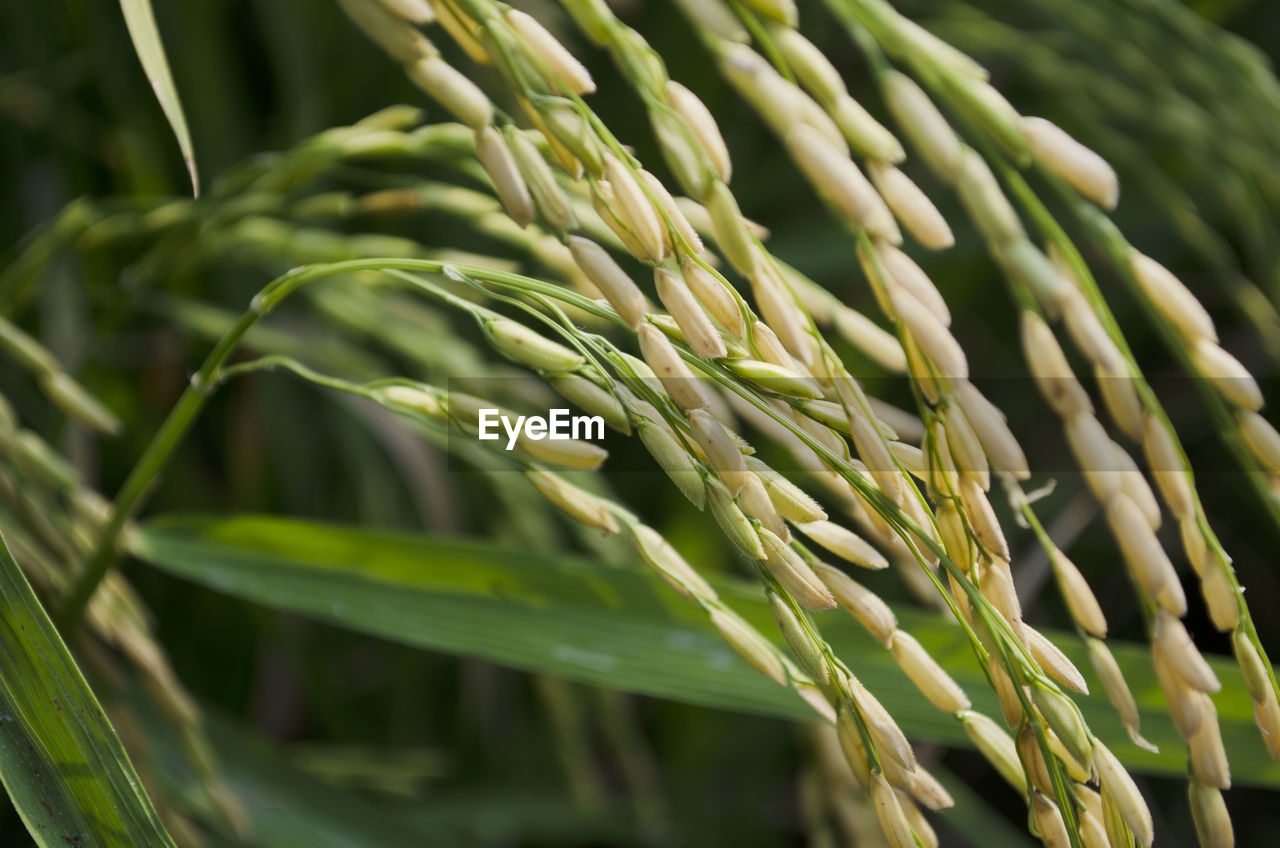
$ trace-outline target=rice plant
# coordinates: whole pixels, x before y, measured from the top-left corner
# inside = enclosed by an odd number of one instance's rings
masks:
[[[45,8],[7,9],[0,93],[12,197],[0,286],[0,635],[0,773],[12,810],[0,810],[3,844],[141,846],[736,844],[1112,846],[1272,844],[1280,736],[1269,547],[1280,532],[1280,439],[1266,405],[1280,341],[1274,230],[1280,89],[1266,54],[1267,3],[1039,1],[687,0],[642,5],[591,0],[341,0],[312,8],[290,0],[159,8],[124,0],[73,21]]]

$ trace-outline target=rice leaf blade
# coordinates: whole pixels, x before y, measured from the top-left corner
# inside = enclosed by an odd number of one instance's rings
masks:
[[[470,540],[386,532],[262,516],[207,517],[178,515],[154,519],[129,541],[132,554],[169,573],[272,608],[291,611],[407,645],[481,658],[510,667],[716,708],[802,720],[812,719],[812,713],[793,693],[766,680],[733,653],[695,609],[649,573]],[[1144,646],[1116,643],[1112,648],[1138,700],[1144,735],[1162,749],[1156,755],[1131,745],[1091,672],[1086,672],[1092,694],[1078,701],[1090,726],[1134,770],[1165,774],[1183,773],[1185,763]],[[848,617],[835,611],[818,615],[817,622],[839,655],[857,659],[857,672],[909,734],[928,741],[967,745],[959,724],[935,710],[912,687],[888,655]],[[1215,698],[1234,775],[1241,784],[1280,786],[1280,769],[1257,744],[1250,703],[1239,672],[1228,659],[1209,660],[1224,687]],[[971,696],[977,709],[998,716],[998,708],[959,628],[932,615],[900,609],[899,621]],[[756,588],[740,581],[716,580],[720,596],[766,634],[774,631],[767,604]],[[1045,631],[1082,670],[1090,668],[1087,659],[1066,634]]]
[[[199,181],[192,142],[185,115],[171,72],[151,6],[150,0],[120,0],[120,4],[135,51],[177,141],[192,184],[193,195],[199,196]]]
[[[173,848],[174,844],[163,827],[122,746],[95,697],[4,542],[0,538],[0,780],[39,848],[64,848],[69,844],[108,846],[112,848]]]

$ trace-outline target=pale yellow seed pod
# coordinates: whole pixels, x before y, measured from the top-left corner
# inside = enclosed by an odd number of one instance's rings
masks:
[[[648,564],[679,593],[692,600],[714,600],[717,596],[715,591],[674,548],[668,541],[652,528],[642,524],[634,524],[631,528],[636,548]]]
[[[1003,414],[967,380],[955,382],[953,392],[965,416],[990,460],[996,467],[1012,474],[1016,479],[1025,480],[1031,476],[1025,455],[1009,427]]]
[[[1094,366],[1094,377],[1105,408],[1113,421],[1128,437],[1141,442],[1144,423],[1144,416],[1142,403],[1136,391],[1132,378],[1125,372],[1111,372],[1100,366]]]
[[[725,486],[716,478],[709,478],[706,482],[706,489],[713,516],[729,540],[748,558],[763,560],[767,557],[759,535],[754,526],[737,505]]]
[[[645,297],[629,276],[600,245],[584,237],[575,235],[568,238],[568,245],[576,264],[599,289],[622,318],[634,329],[638,329],[645,315],[649,310],[649,305]]]
[[[486,48],[475,38],[479,27],[470,18],[460,19],[448,3],[438,0],[431,0],[431,5],[437,21],[472,61],[482,65],[488,65],[492,63]]]
[[[476,155],[493,184],[498,197],[509,216],[522,228],[532,222],[534,215],[533,202],[530,192],[502,135],[490,125],[476,131]]]
[[[834,313],[836,328],[842,337],[890,373],[901,374],[907,370],[906,356],[901,344],[895,336],[877,325],[861,313],[846,307],[837,309]]]
[[[1066,605],[1076,623],[1091,635],[1101,638],[1107,634],[1107,623],[1096,596],[1075,564],[1059,549],[1055,547],[1050,550],[1050,558],[1059,587]]]
[[[1160,606],[1178,617],[1186,613],[1185,595],[1171,563],[1138,506],[1123,492],[1116,494],[1106,506],[1107,520],[1133,575],[1144,592],[1152,596]]]
[[[507,358],[541,371],[558,372],[572,371],[585,363],[583,357],[575,351],[549,339],[527,326],[505,318],[495,318],[484,322],[483,328],[486,336],[494,347]]]
[[[683,243],[682,248],[697,254],[703,253],[705,248],[698,234],[666,187],[650,172],[644,169],[639,169],[636,177],[656,202],[657,206],[669,225],[663,227],[664,240],[668,249],[675,248],[670,243],[668,229],[672,229]]]
[[[822,397],[822,390],[811,377],[801,375],[798,371],[771,363],[748,359],[732,359],[723,363],[734,373],[770,390],[782,394],[800,398],[816,399]]]
[[[865,790],[869,789],[871,776],[868,760],[868,754],[856,724],[849,711],[842,707],[839,711],[836,723],[837,740],[842,753],[859,787]]]
[[[849,530],[831,521],[820,520],[804,523],[798,523],[797,527],[810,539],[832,553],[856,565],[875,570],[887,568],[889,563],[882,554],[867,542]]]
[[[1238,590],[1233,586],[1229,577],[1227,567],[1221,566],[1208,569],[1201,579],[1201,589],[1211,620],[1217,630],[1224,632],[1235,630],[1240,621]]]
[[[546,375],[547,381],[557,392],[587,413],[600,416],[609,427],[629,436],[631,430],[630,423],[625,410],[619,401],[611,392],[579,374],[569,373]]]
[[[1233,848],[1235,841],[1231,820],[1220,790],[1197,780],[1190,780],[1188,784],[1188,800],[1201,848]]]
[[[961,503],[975,535],[989,553],[1007,562],[1009,555],[1009,546],[989,500],[976,481],[967,476],[961,480],[960,489]]]
[[[714,118],[703,102],[690,90],[677,82],[669,81],[666,86],[666,92],[671,105],[687,124],[722,181],[727,183],[731,177],[732,170],[729,152]]]
[[[379,402],[397,409],[402,409],[425,417],[440,423],[448,423],[447,409],[436,395],[409,386],[399,385],[391,385],[378,388],[375,395]]]
[[[714,606],[709,613],[712,623],[731,646],[756,669],[779,685],[785,686],[787,682],[787,673],[781,658],[775,648],[754,628],[734,612]]]
[[[1148,483],[1132,457],[1117,443],[1111,443],[1120,482],[1120,489],[1138,505],[1148,524],[1154,530],[1159,529],[1162,519],[1158,502]]]
[[[654,410],[649,420],[641,419],[637,422],[637,432],[646,448],[681,492],[700,510],[705,506],[707,495],[702,476],[695,465],[691,455],[665,426],[652,422],[661,420],[659,413]]]
[[[433,55],[421,59],[406,67],[406,72],[411,81],[466,125],[478,131],[490,125],[493,119],[493,107],[488,97],[469,79],[449,65],[438,56]]]
[[[1024,626],[1022,634],[1035,660],[1047,673],[1067,689],[1084,694],[1088,694],[1087,683],[1077,667],[1068,659],[1064,653],[1045,636],[1029,626]]]
[[[758,534],[765,553],[765,563],[770,572],[797,601],[809,609],[817,610],[833,608],[836,604],[835,598],[810,567],[791,546],[765,528],[759,528]]]
[[[793,411],[792,418],[796,425],[806,433],[815,439],[824,447],[836,455],[848,460],[850,456],[847,444],[843,441],[839,435],[830,428],[804,415],[798,411]]]
[[[1077,811],[1081,840],[1084,848],[1111,848],[1111,844],[1101,820],[1091,809]]]
[[[928,475],[927,483],[931,492],[936,499],[942,496],[959,494],[959,476],[945,427],[945,422],[935,420],[930,425],[927,433],[922,438],[922,451],[925,457]]]
[[[768,325],[757,320],[751,326],[750,341],[762,360],[780,367],[791,368],[798,367],[794,358],[786,349],[777,335]]]
[[[1268,690],[1266,699],[1253,702],[1255,722],[1260,730],[1267,750],[1272,759],[1280,759],[1280,702],[1277,698],[1274,690]]]
[[[1179,529],[1184,551],[1190,564],[1197,575],[1203,576],[1208,557],[1207,544],[1197,520],[1193,515],[1179,520]]]
[[[1189,739],[1197,730],[1205,715],[1208,696],[1191,687],[1169,664],[1164,653],[1153,649],[1152,654],[1152,664],[1175,726],[1183,737]]]
[[[1001,665],[998,658],[993,655],[988,662],[988,670],[1001,710],[1002,716],[1010,729],[1017,727],[1022,720],[1023,714],[1022,704],[1018,696],[1017,688],[1005,669]]]
[[[927,274],[905,253],[898,248],[886,242],[878,241],[875,246],[876,254],[893,283],[897,283],[905,288],[914,296],[945,326],[950,326],[951,315],[943,297]]]
[[[897,723],[874,695],[856,678],[847,677],[846,685],[864,720],[883,764],[890,759],[907,772],[913,772],[916,767],[915,755],[909,743]]]
[[[1076,378],[1074,373],[1052,331],[1040,316],[1029,310],[1024,310],[1021,317],[1021,338],[1024,355],[1038,388],[1048,404],[1063,418],[1083,413],[1093,414],[1093,406],[1087,394]]]
[[[1272,690],[1271,678],[1266,665],[1248,634],[1241,629],[1232,634],[1233,651],[1239,665],[1252,700],[1259,701],[1265,700],[1268,692]]]
[[[825,510],[809,495],[789,480],[754,457],[747,457],[747,464],[761,479],[775,507],[783,517],[796,522],[807,522],[824,520],[827,516]]]
[[[1112,653],[1101,639],[1087,639],[1086,643],[1089,653],[1091,664],[1101,680],[1105,694],[1132,738],[1138,739],[1140,717],[1136,702],[1119,666]]]
[[[960,511],[950,500],[941,503],[935,510],[935,516],[944,549],[951,561],[967,574],[973,566],[974,553]]]
[[[956,469],[965,479],[971,479],[984,491],[988,490],[990,483],[989,466],[980,441],[977,436],[962,409],[954,405],[947,408],[944,423],[947,444]]]
[[[938,836],[913,799],[912,795],[908,790],[895,787],[901,807],[917,842],[923,848],[939,848]],[[915,771],[909,776],[914,779]]]
[[[594,173],[599,173],[603,166],[602,151],[599,139],[583,115],[577,111],[572,102],[562,98],[541,99],[537,108],[528,100],[522,97],[518,100],[529,119],[546,139],[553,153],[564,169],[574,180],[580,179],[585,171],[584,164]]]
[[[1171,511],[1180,521],[1190,521],[1194,516],[1194,503],[1189,481],[1182,459],[1168,427],[1154,415],[1147,414],[1144,419],[1142,443],[1149,467],[1163,498]]]
[[[690,370],[665,334],[652,324],[645,323],[640,326],[638,333],[642,355],[673,400],[685,410],[706,409],[711,405],[706,389]]]
[[[978,586],[982,593],[1012,627],[1016,633],[1022,633],[1022,612],[1008,563],[1002,559],[996,559],[983,567],[978,579]]]
[[[1199,691],[1212,693],[1220,691],[1221,685],[1212,669],[1196,647],[1181,620],[1162,609],[1156,615],[1153,644],[1155,650],[1161,654],[1166,662],[1186,683]]]
[[[889,440],[888,447],[900,466],[907,472],[918,479],[925,480],[926,474],[924,456],[920,447],[903,442]],[[895,434],[886,433],[886,439],[892,439]],[[884,424],[878,420],[877,424]],[[885,427],[881,427],[882,433]]]
[[[534,18],[520,10],[511,9],[506,12],[506,20],[516,32],[522,45],[535,55],[546,67],[553,79],[558,81],[575,94],[587,94],[595,91],[596,87],[587,69],[549,32]]]
[[[521,132],[509,130],[506,135],[512,154],[537,207],[548,224],[557,229],[567,231],[576,227],[578,223],[567,196],[556,180],[555,176],[535,144]]]
[[[1201,338],[1217,343],[1218,337],[1211,317],[1189,289],[1160,263],[1136,250],[1130,250],[1129,267],[1140,287],[1151,303],[1175,328],[1189,343]]]
[[[1211,700],[1205,697],[1205,714],[1196,730],[1188,740],[1188,750],[1193,772],[1198,780],[1208,785],[1221,789],[1228,789],[1231,785],[1230,770],[1226,752],[1222,740],[1217,714]]]
[[[837,99],[829,108],[832,118],[850,145],[867,158],[900,164],[906,157],[901,142],[857,101],[848,95]]]
[[[649,110],[649,118],[661,155],[683,190],[693,197],[703,198],[710,180],[717,177],[715,170],[686,121],[673,111],[667,111],[656,107]]]
[[[1022,134],[1039,160],[1082,195],[1105,209],[1113,209],[1118,201],[1119,185],[1115,172],[1101,156],[1076,140],[1055,124],[1045,119],[1036,117],[1023,117],[1020,122]]]
[[[709,189],[706,200],[706,208],[709,213],[717,244],[732,266],[742,274],[750,276],[756,271],[757,255],[752,236],[748,229],[736,200],[724,181],[714,181]]]
[[[1004,779],[1019,792],[1026,792],[1026,778],[1019,760],[1018,751],[1013,739],[991,719],[983,714],[966,710],[961,716],[962,726],[968,738]]]
[[[1083,718],[1072,700],[1056,687],[1047,685],[1039,680],[1033,679],[1030,684],[1031,695],[1034,705],[1048,725],[1070,753],[1084,768],[1088,768],[1093,759],[1092,736],[1083,722]]]
[[[925,93],[913,80],[898,71],[889,71],[880,76],[883,94],[890,111],[926,163],[939,179],[951,183],[959,168],[961,153],[961,144],[954,130]]]
[[[873,807],[882,831],[889,848],[918,848],[915,836],[898,800],[897,794],[881,773],[873,773],[871,777],[871,794]]]
[[[812,336],[808,334],[804,317],[794,297],[786,285],[771,269],[771,262],[766,261],[758,265],[751,276],[752,293],[762,316],[790,354],[806,366],[815,361]]]
[[[689,413],[689,422],[695,439],[705,453],[707,461],[735,498],[739,495],[743,487],[752,475],[747,469],[743,455],[729,431],[709,413],[701,408],[692,408]]]
[[[1273,473],[1280,473],[1280,433],[1265,419],[1253,411],[1239,411],[1236,416],[1241,435],[1250,452],[1264,469]]]
[[[1032,817],[1045,848],[1069,848],[1071,843],[1058,806],[1041,792],[1035,792],[1032,807]]]
[[[740,341],[745,338],[746,324],[738,300],[726,282],[694,260],[686,259],[681,261],[681,268],[685,281],[696,298],[733,339]]]
[[[658,297],[676,321],[684,335],[686,341],[695,352],[707,359],[717,359],[726,356],[726,349],[723,341],[689,288],[681,277],[669,270],[659,267],[654,273]]]
[[[896,244],[902,240],[889,208],[871,183],[852,160],[823,133],[805,124],[796,124],[786,131],[786,145],[792,157],[813,186],[831,202],[841,214],[856,222],[871,234]]]
[[[888,646],[896,662],[921,693],[939,710],[950,713],[969,709],[971,704],[964,692],[924,649],[915,638],[905,631],[898,630],[892,634]]]
[[[956,187],[962,202],[972,218],[975,225],[987,240],[996,244],[1025,240],[1026,234],[1016,212],[1003,192],[985,159],[975,149],[965,147],[962,153],[956,178]]]
[[[896,616],[884,601],[840,570],[828,564],[819,562],[814,565],[814,571],[827,587],[839,605],[859,622],[859,623],[874,639],[886,645],[896,629]]]
[[[1250,411],[1258,411],[1263,406],[1263,398],[1257,383],[1242,364],[1229,353],[1214,342],[1201,338],[1191,342],[1191,356],[1193,364],[1203,377],[1211,381],[1214,389],[1229,402]]]
[[[760,478],[754,474],[749,474],[739,494],[739,501],[745,514],[760,521],[763,526],[783,541],[788,543],[791,539],[790,530],[775,508]]]
[[[535,469],[526,472],[527,478],[547,499],[568,515],[583,524],[610,533],[617,533],[619,528],[613,515],[601,500],[579,488],[571,485],[558,476],[544,471]]]
[[[517,447],[525,453],[537,459],[563,467],[584,470],[593,470],[599,468],[609,454],[606,450],[592,443],[573,439],[561,440],[535,439],[523,434],[517,439]]]
[[[950,332],[934,314],[912,294],[902,287],[895,287],[888,292],[896,316],[903,323],[926,356],[932,360],[937,368],[944,376],[954,379],[967,379],[969,374],[967,359],[962,349]]]
[[[912,772],[912,782],[909,792],[915,800],[929,809],[937,811],[954,807],[955,803],[953,798],[934,776],[921,766]]]
[[[747,5],[764,16],[780,22],[788,27],[795,27],[798,22],[798,12],[794,0],[748,0]]]
[[[1048,775],[1048,767],[1044,761],[1044,755],[1039,748],[1039,743],[1036,737],[1036,733],[1029,724],[1025,724],[1018,732],[1018,755],[1023,764],[1031,781],[1032,785],[1043,792],[1053,792],[1053,782]]]
[[[606,154],[604,162],[604,174],[612,190],[615,201],[614,211],[653,259],[661,260],[667,252],[664,242],[664,227],[652,203],[629,168],[611,154]]]
[[[893,165],[881,160],[871,160],[867,165],[871,179],[884,201],[906,230],[924,247],[930,250],[942,250],[954,245],[954,234],[945,219],[925,193],[904,173]]]
[[[779,27],[773,31],[774,41],[802,85],[818,101],[828,107],[847,94],[847,89],[839,73],[819,48],[793,28]]]
[[[804,628],[794,611],[780,595],[771,589],[767,589],[767,596],[775,622],[793,656],[805,674],[824,685],[830,677],[829,667],[819,645]]]
[[[1086,297],[1074,285],[1063,289],[1058,302],[1064,323],[1075,344],[1089,362],[1115,373],[1128,373],[1125,359],[1103,326]],[[1065,274],[1071,273],[1062,264],[1054,263]]]
[[[366,0],[339,0],[339,4],[345,14],[373,41],[385,52],[400,63],[407,64],[426,56],[437,56],[434,48],[426,38],[406,20],[379,3],[371,3]]]
[[[902,473],[898,469],[882,435],[876,429],[873,422],[859,410],[854,399],[850,397],[842,400],[848,405],[850,430],[854,446],[859,456],[866,465],[871,475],[886,496],[896,503],[901,503],[904,496]],[[842,383],[837,390],[849,391],[849,388]]]

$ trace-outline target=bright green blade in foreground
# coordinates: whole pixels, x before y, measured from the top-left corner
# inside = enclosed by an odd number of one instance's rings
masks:
[[[155,20],[150,0],[120,0],[120,4],[133,45],[140,62],[176,138],[191,180],[193,194],[199,195],[199,182],[190,133]]]
[[[164,570],[239,597],[409,645],[485,659],[508,666],[690,703],[795,719],[812,719],[813,713],[790,691],[769,682],[738,657],[699,613],[650,572],[620,569],[569,557],[552,557],[475,541],[390,533],[267,517],[245,516],[228,518],[177,517],[155,520],[131,540],[132,553]],[[1111,645],[1140,705],[1143,734],[1161,750],[1155,755],[1129,743],[1073,635],[1048,634],[1087,675],[1093,695],[1078,699],[1091,727],[1132,769],[1157,773],[1185,774],[1185,748],[1170,720],[1144,646]],[[815,616],[824,635],[905,729],[916,738],[952,744],[968,744],[958,722],[932,708],[898,669],[887,652],[839,610]],[[1229,660],[1210,660],[1224,688],[1215,698],[1234,777],[1239,784],[1280,786],[1280,765],[1269,760],[1253,726],[1251,705],[1238,670]],[[934,615],[902,610],[898,619],[963,686],[979,710],[998,716],[998,706],[960,628]],[[776,631],[760,589],[740,581],[717,581],[721,596],[766,634]]]
[[[7,548],[0,538],[0,779],[32,836],[41,848],[66,848],[69,844],[112,848],[173,847],[120,742],[61,639]]]

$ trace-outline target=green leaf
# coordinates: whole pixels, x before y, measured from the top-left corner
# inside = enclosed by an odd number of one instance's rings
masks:
[[[568,796],[545,786],[502,785],[485,794],[432,791],[429,796],[406,799],[362,795],[332,787],[290,765],[288,752],[218,715],[206,715],[206,732],[217,751],[222,775],[243,805],[250,825],[248,834],[233,834],[217,811],[212,809],[196,775],[187,767],[182,743],[157,715],[151,724],[152,765],[170,796],[224,844],[265,848],[391,848],[416,845],[437,846],[516,843],[522,839],[555,844],[594,844],[627,845],[639,842],[633,822],[624,810],[608,808],[593,812],[580,811]],[[139,697],[133,701],[140,714],[148,717],[155,710]]]
[[[698,611],[648,572],[617,568],[568,557],[556,557],[474,541],[401,534],[267,517],[178,517],[156,519],[130,540],[131,552],[159,568],[229,594],[409,645],[486,659],[503,665],[695,704],[793,719],[812,719],[812,713],[793,692],[768,682],[727,647]],[[1155,754],[1130,744],[1074,635],[1049,631],[1049,635],[1087,675],[1093,695],[1077,699],[1091,727],[1132,769],[1177,775],[1186,772],[1185,748],[1172,725],[1144,646],[1113,642],[1112,648],[1140,706],[1143,734],[1161,750]],[[968,744],[957,721],[931,707],[900,672],[886,651],[839,610],[816,615],[821,632],[913,737],[953,745]],[[1215,699],[1236,783],[1280,787],[1280,765],[1268,759],[1253,723],[1251,706],[1238,669],[1228,659],[1210,658],[1224,689]],[[977,709],[997,716],[999,708],[960,628],[936,615],[903,609],[898,619],[966,690]],[[757,585],[722,579],[715,584],[724,599],[767,634],[776,629]]]
[[[173,846],[120,743],[88,685],[5,544],[0,537],[0,778],[19,814],[40,848],[66,848],[67,844],[139,848],[146,846]]]
[[[120,0],[121,7],[134,48],[164,113],[175,135],[190,177],[194,196],[199,194],[199,183],[192,143],[184,112],[171,73],[149,0]]]

